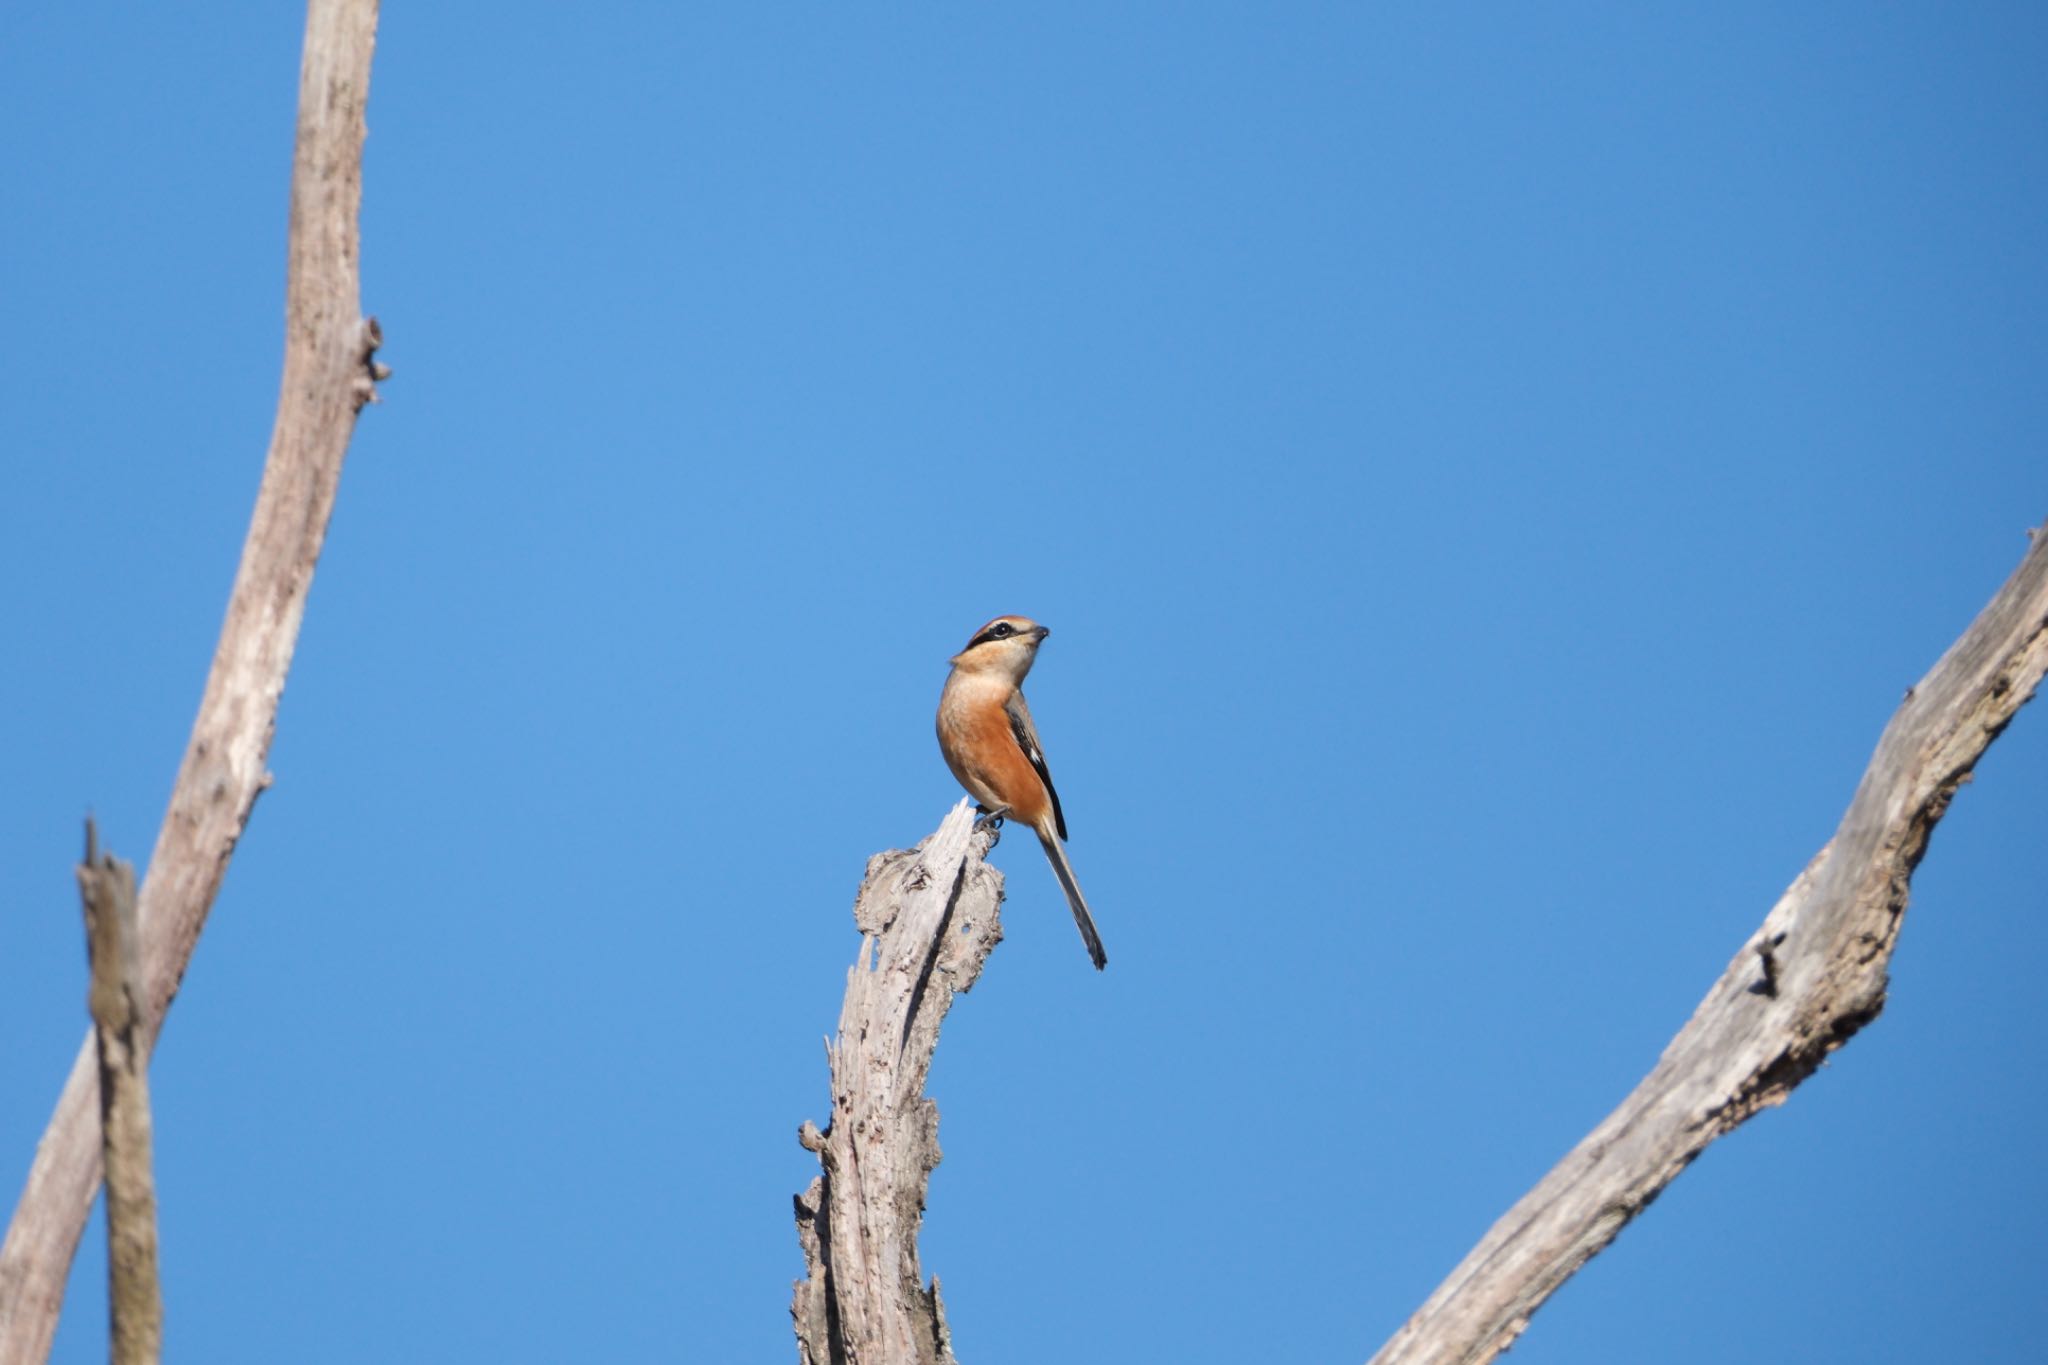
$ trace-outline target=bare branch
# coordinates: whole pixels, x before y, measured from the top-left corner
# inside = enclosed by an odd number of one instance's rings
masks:
[[[954,1359],[936,1277],[925,1290],[916,1246],[929,1175],[939,1162],[936,1105],[922,1095],[940,1030],[955,993],[969,990],[1000,937],[1001,875],[983,861],[996,836],[977,829],[964,799],[917,849],[872,857],[854,909],[863,944],[849,975],[837,1039],[828,1045],[833,1110],[826,1132],[805,1123],[798,1141],[819,1156],[824,1173],[795,1201],[798,1228],[809,1274],[795,1286],[792,1314],[804,1365],[952,1365]]]
[[[162,1308],[157,1259],[157,1214],[152,1169],[152,1122],[147,1080],[147,1051],[141,1040],[139,933],[133,868],[127,861],[96,853],[96,829],[88,819],[85,861],[77,868],[86,925],[91,973],[90,1007],[95,1029],[107,1195],[112,1360],[115,1365],[155,1365],[161,1354]]]
[[[277,419],[257,503],[204,696],[140,896],[144,985],[138,1036],[143,1050],[151,1048],[258,795],[268,783],[265,763],[275,717],[357,410],[375,395],[377,327],[360,314],[358,219],[365,110],[378,0],[310,0],[302,69],[289,229],[285,359]],[[100,1151],[94,1127],[95,1066],[91,1039],[82,1048],[38,1151],[0,1255],[0,1364],[30,1365],[46,1358],[70,1265],[100,1178]]]
[[[1511,1345],[1549,1295],[1599,1251],[1709,1144],[1764,1108],[1777,1104],[1884,1007],[1888,968],[1914,871],[1954,793],[2048,671],[2048,535],[2039,534],[2013,576],[1895,712],[1836,834],[1791,885],[1636,1090],[1503,1217],[1374,1359],[1374,1365],[1488,1361]]]

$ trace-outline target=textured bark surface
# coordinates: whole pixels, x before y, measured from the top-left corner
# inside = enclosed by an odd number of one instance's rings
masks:
[[[974,830],[971,809],[963,800],[917,849],[879,854],[870,860],[854,909],[863,944],[849,976],[837,1037],[827,1044],[833,1110],[825,1132],[805,1123],[798,1140],[818,1156],[824,1173],[796,1200],[796,1220],[809,1274],[796,1284],[791,1313],[804,1365],[945,1365],[954,1361],[937,1278],[925,1289],[916,1245],[929,1177],[940,1160],[936,1106],[923,1092],[942,1022],[955,994],[970,989],[1000,936],[1001,875],[983,861],[996,835]]]
[[[138,1029],[143,1051],[151,1048],[258,795],[268,783],[265,765],[276,713],[357,411],[374,398],[376,325],[360,314],[358,221],[365,106],[378,9],[376,0],[312,0],[308,13],[291,192],[284,368],[276,424],[248,537],[196,722],[140,894],[144,995]],[[0,1365],[28,1365],[47,1357],[70,1265],[101,1175],[95,1046],[85,1040],[39,1148],[0,1255]]]
[[[97,853],[95,831],[88,821],[86,859],[77,870],[85,919],[91,975],[89,998],[97,1051],[103,1158],[106,1175],[110,1321],[112,1365],[155,1365],[161,1355],[162,1307],[157,1258],[157,1219],[153,1177],[153,1134],[147,1080],[147,1053],[140,1036],[141,1007],[140,937],[133,868],[124,861]]]
[[[2048,533],[2036,532],[2031,549],[2006,585],[1904,701],[1886,729],[1837,832],[1780,899],[1637,1089],[1504,1216],[1374,1359],[1375,1365],[1488,1361],[1511,1345],[1549,1294],[1603,1247],[1708,1145],[1762,1109],[1777,1104],[1880,1011],[1912,873],[1956,790],[2048,671]]]

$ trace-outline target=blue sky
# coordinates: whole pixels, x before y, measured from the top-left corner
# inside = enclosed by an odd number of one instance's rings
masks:
[[[1837,819],[1890,710],[2000,584],[2047,513],[2048,14],[2033,6],[1493,6],[389,6],[372,82],[364,282],[397,375],[359,426],[260,802],[153,1067],[171,1355],[205,1361],[788,1359],[799,1121],[825,1117],[823,1049],[857,945],[848,911],[866,855],[928,833],[957,797],[929,731],[946,658],[985,617],[1017,610],[1054,627],[1029,688],[1112,964],[1092,973],[1037,849],[1005,839],[1008,938],[947,1027],[932,1080],[944,1148],[923,1240],[966,1360],[1362,1361],[1522,1191],[1629,1090]],[[0,829],[0,1179],[15,1188],[84,1027],[82,942],[70,872],[88,806],[116,850],[146,855],[198,700],[274,412],[298,12],[234,3],[193,12],[44,6],[10,17],[0,97],[14,152],[0,217],[5,369]],[[2048,732],[2024,712],[1958,799],[1918,877],[1886,1015],[1791,1100],[1713,1149],[1534,1321],[1516,1362],[2019,1359],[2038,1350],[2044,1042],[2038,1023]],[[104,1358],[99,1224],[80,1258],[56,1359]]]

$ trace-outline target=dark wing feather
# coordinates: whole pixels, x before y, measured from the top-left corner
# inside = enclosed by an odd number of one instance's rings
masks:
[[[1021,690],[1012,693],[1005,707],[1010,721],[1014,737],[1045,786],[1053,811],[1059,837],[1064,841],[1068,836],[1057,792],[1041,749],[1029,711]]]

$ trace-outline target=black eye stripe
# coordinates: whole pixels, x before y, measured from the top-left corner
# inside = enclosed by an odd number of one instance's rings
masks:
[[[991,625],[973,638],[966,647],[970,649],[982,643],[1012,638],[1019,633],[1011,623],[1004,621]]]

